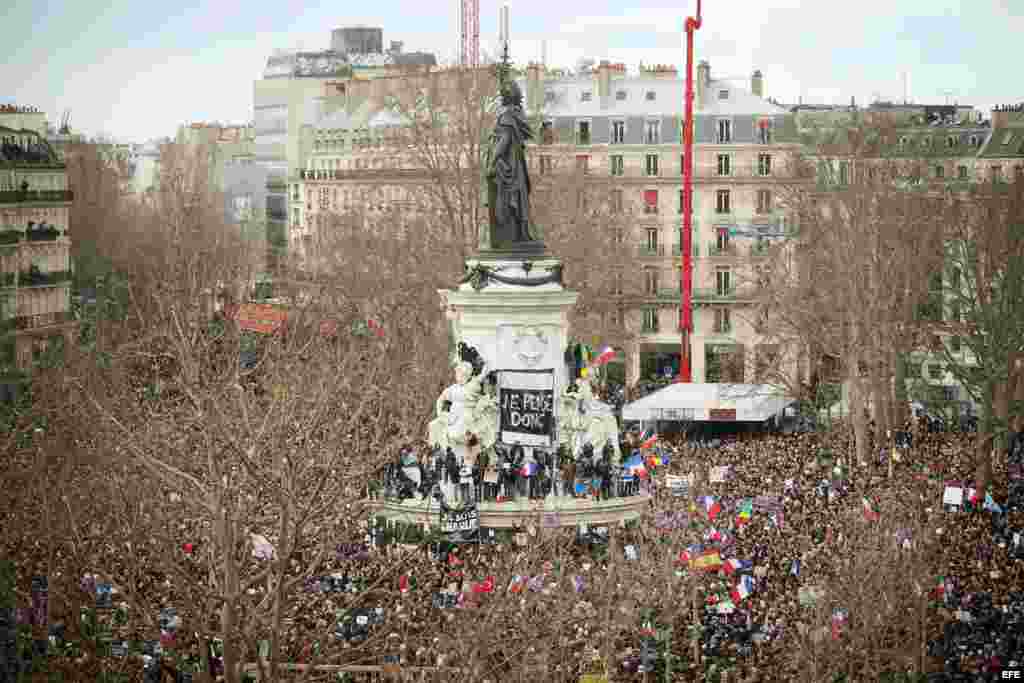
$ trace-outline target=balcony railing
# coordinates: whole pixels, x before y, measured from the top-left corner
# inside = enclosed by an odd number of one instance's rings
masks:
[[[677,257],[681,256],[682,248],[680,244],[673,244],[672,251],[673,256]],[[696,242],[692,242],[692,257],[697,258],[699,255],[699,246]]]
[[[694,300],[719,301],[736,299],[737,294],[737,290],[735,286],[725,288],[703,288],[694,290]]]
[[[70,323],[74,321],[74,317],[72,313],[68,311],[60,311],[56,312],[22,316],[16,316],[0,322],[0,333],[12,331],[23,331],[42,328],[54,325]]]
[[[646,334],[658,334],[660,330],[660,326],[656,324],[654,325],[643,324],[641,328],[641,333]]]
[[[735,245],[731,243],[721,246],[713,242],[708,244],[708,257],[737,257],[738,251]]]
[[[19,273],[18,284],[19,287],[44,286],[56,285],[70,281],[72,273],[69,271],[63,271],[41,272],[37,270],[26,270]]]
[[[657,245],[653,246],[649,245],[643,245],[638,248],[638,256],[643,257],[658,257],[666,255],[664,245]]]
[[[772,244],[767,240],[759,240],[752,243],[749,247],[749,252],[751,256],[763,256],[767,254]]]
[[[0,203],[13,203],[46,201],[69,202],[73,200],[73,192],[69,190],[9,190],[7,191],[0,191]]]

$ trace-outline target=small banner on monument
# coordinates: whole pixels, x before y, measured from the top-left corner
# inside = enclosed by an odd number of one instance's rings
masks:
[[[500,381],[500,419],[501,439],[503,443],[545,447],[551,445],[554,422],[554,376],[553,369],[533,372],[519,371],[502,371]]]
[[[480,525],[480,520],[479,511],[475,506],[459,510],[442,510],[440,514],[440,524],[442,533],[452,533],[478,530]]]

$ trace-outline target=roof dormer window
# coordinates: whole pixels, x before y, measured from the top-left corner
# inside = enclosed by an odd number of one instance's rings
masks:
[[[645,100],[650,101],[655,101],[656,99],[656,92],[652,90],[650,90],[645,92]]]
[[[718,91],[718,99],[721,100],[728,100],[729,96],[729,92],[727,89],[723,89]]]
[[[969,138],[969,145],[973,147],[979,146],[980,142],[979,141],[979,137],[976,135],[971,135]]]
[[[616,93],[616,101],[625,101],[627,98],[627,90],[618,90]]]
[[[581,102],[590,102],[592,99],[592,91],[587,91],[581,92]]]

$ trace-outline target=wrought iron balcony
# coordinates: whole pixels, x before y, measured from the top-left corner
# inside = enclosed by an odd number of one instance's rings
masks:
[[[708,257],[734,257],[738,255],[738,251],[735,244],[730,243],[722,246],[720,246],[716,243],[709,243],[708,248]]]
[[[738,294],[735,285],[727,288],[702,288],[694,290],[694,300],[713,302],[716,301],[732,301],[736,299]]]
[[[10,190],[6,191],[0,191],[0,203],[45,202],[69,202],[73,200],[73,192],[69,190]]]
[[[682,255],[682,249],[681,245],[677,243],[672,245],[672,255],[678,257]],[[699,246],[696,242],[692,242],[692,257],[695,258],[699,257]]]
[[[51,286],[66,283],[70,281],[72,275],[71,271],[62,271],[42,272],[35,269],[21,271],[18,278],[17,287]]]
[[[643,257],[661,257],[665,255],[665,250],[664,245],[643,245],[638,248],[638,256]]]

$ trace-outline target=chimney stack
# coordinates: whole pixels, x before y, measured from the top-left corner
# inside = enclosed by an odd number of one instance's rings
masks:
[[[525,95],[527,108],[534,113],[538,113],[542,111],[544,106],[544,89],[543,85],[544,65],[533,62],[527,65],[526,74],[526,91]]]
[[[761,70],[755,70],[752,75],[751,80],[751,92],[754,96],[763,97],[764,90],[763,89],[763,76]]]
[[[607,109],[610,103],[611,64],[606,60],[601,60],[595,72],[596,80],[596,87],[601,109]]]
[[[710,83],[710,67],[709,62],[705,60],[701,60],[698,64],[696,71],[696,90],[695,94],[696,104],[696,108],[703,108],[706,104],[707,90]]]

